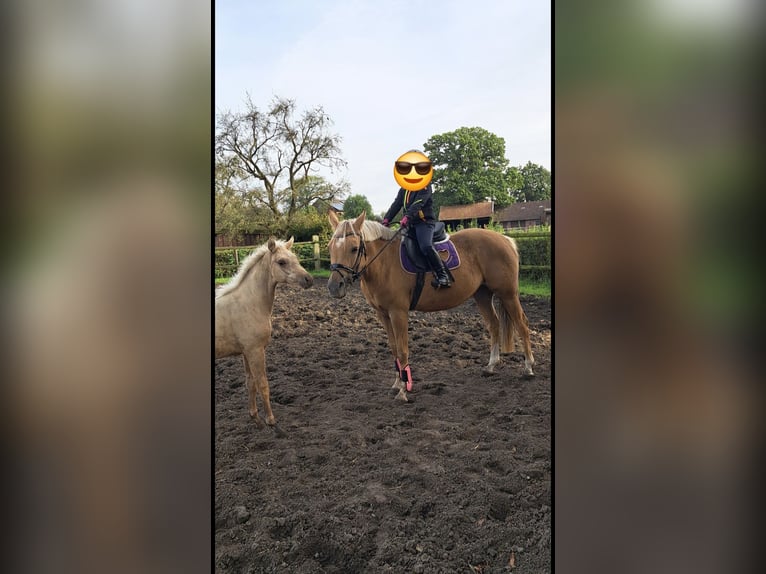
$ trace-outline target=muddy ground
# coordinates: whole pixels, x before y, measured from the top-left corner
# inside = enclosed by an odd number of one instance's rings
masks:
[[[494,375],[481,375],[489,356],[488,337],[473,299],[453,310],[430,314],[410,313],[410,358],[416,388],[409,403],[395,401],[391,386],[395,373],[383,330],[357,286],[342,300],[331,299],[322,278],[309,289],[278,286],[273,315],[273,338],[267,350],[267,369],[278,430],[256,428],[249,416],[241,357],[222,359],[215,362],[215,572],[354,573],[378,572],[453,573],[543,573],[551,570],[551,454],[550,301],[522,296],[522,304],[528,316],[537,366],[534,379],[523,378],[523,357],[520,351],[506,356]]]

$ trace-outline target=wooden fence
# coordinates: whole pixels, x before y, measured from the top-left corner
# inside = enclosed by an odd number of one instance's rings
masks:
[[[242,260],[259,246],[214,247],[215,261],[214,274],[215,278],[229,278],[235,274]],[[293,242],[293,249],[304,268],[318,270],[324,267],[329,268],[330,261],[327,246],[321,247],[318,235],[314,235],[311,242]]]
[[[532,279],[550,279],[551,273],[551,231],[537,231],[531,232],[515,231],[505,234],[516,239],[521,257],[520,274]],[[329,269],[330,259],[326,241],[320,242],[319,237],[315,235],[310,242],[294,242],[293,249],[302,265],[309,270]],[[240,246],[236,247],[214,247],[215,257],[214,278],[228,278],[234,275],[239,267],[240,263],[245,257],[260,246]]]

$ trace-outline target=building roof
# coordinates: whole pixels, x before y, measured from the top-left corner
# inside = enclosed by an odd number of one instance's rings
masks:
[[[468,205],[459,205],[441,206],[439,213],[439,220],[444,221],[477,219],[482,218],[491,217],[493,213],[493,202],[482,202]]]
[[[551,200],[542,200],[544,201],[520,202],[514,203],[503,209],[498,211],[495,216],[495,220],[499,222],[534,220],[544,220],[546,212],[551,213]]]
[[[344,202],[340,201],[329,201],[322,199],[317,199],[312,204],[316,209],[326,211],[332,210],[336,212],[343,212]]]

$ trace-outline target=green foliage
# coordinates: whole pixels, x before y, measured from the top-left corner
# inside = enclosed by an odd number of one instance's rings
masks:
[[[519,282],[519,292],[523,295],[529,295],[537,297],[551,297],[551,283],[549,278],[533,279],[528,279],[521,276]]]
[[[215,248],[214,271],[214,278],[218,283],[223,282],[233,277],[242,261],[258,246],[253,246],[244,248]],[[293,245],[292,250],[296,255],[304,268],[313,272],[315,264],[314,257],[314,242],[300,242],[296,241]],[[329,262],[330,258],[328,246],[329,238],[320,237],[319,243],[320,249],[320,263],[324,269],[329,269]],[[235,258],[236,249],[239,265]]]
[[[551,199],[551,173],[544,167],[527,161],[527,164],[519,168],[520,179],[519,184],[512,193],[515,201],[538,201]]]
[[[348,194],[349,188],[348,182],[344,181],[337,183],[330,183],[322,177],[313,175],[303,178],[297,179],[295,184],[296,190],[296,206],[298,210],[311,206],[318,202],[325,205],[339,201]]]
[[[292,250],[294,252],[305,268],[313,267],[312,262],[314,254],[313,253],[313,243],[294,243]]]
[[[551,277],[551,238],[550,234],[530,234],[525,236],[523,233],[515,233],[512,236],[516,242],[520,259],[520,276],[528,280],[545,280],[550,281]]]
[[[371,206],[366,196],[357,194],[349,196],[344,202],[343,209],[344,218],[349,219],[358,217],[362,212],[366,213],[368,217],[372,217],[374,214]]]
[[[503,234],[505,230],[504,230],[503,226],[499,223],[494,221],[490,221],[490,223],[486,226],[486,230],[487,229]]]
[[[508,167],[508,161],[505,156],[505,140],[480,127],[462,127],[454,131],[432,136],[424,145],[424,150],[434,165],[434,206],[468,204],[485,201],[489,198],[494,201],[497,207],[505,207],[513,201],[510,194],[511,190],[521,185],[517,168]]]
[[[237,262],[237,258],[235,258],[235,248],[219,249],[215,249],[214,272],[214,278],[231,278],[236,272],[243,259],[253,251],[255,247],[248,248],[236,248],[239,265]]]
[[[323,235],[329,232],[330,226],[325,216],[320,214],[312,207],[308,207],[303,210],[295,214],[289,223],[284,234],[286,238],[293,236],[296,241],[311,241],[313,235]]]

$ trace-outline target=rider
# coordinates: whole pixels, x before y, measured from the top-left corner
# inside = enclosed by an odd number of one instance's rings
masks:
[[[404,215],[399,222],[402,227],[412,226],[421,252],[428,262],[435,276],[434,286],[449,287],[451,282],[443,261],[433,246],[433,236],[436,219],[433,212],[431,179],[433,174],[433,168],[429,159],[420,150],[411,150],[404,154],[395,162],[394,171],[395,179],[401,186],[395,199],[383,219],[383,225],[387,226],[403,207]]]

